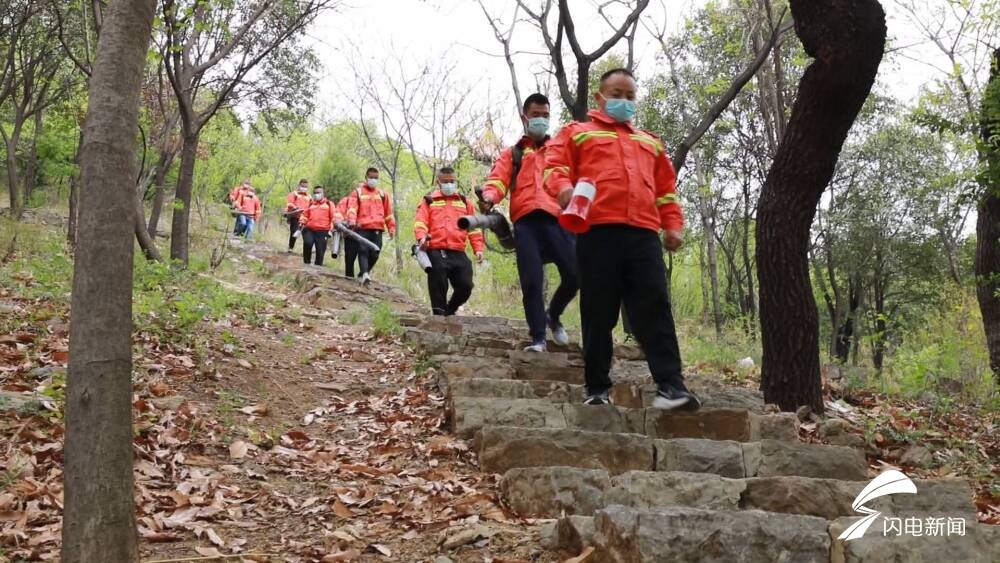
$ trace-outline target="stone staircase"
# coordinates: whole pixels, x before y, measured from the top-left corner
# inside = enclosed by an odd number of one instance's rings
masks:
[[[769,412],[757,391],[726,386],[712,378],[692,376],[686,382],[704,401],[699,412],[672,413],[648,408],[654,392],[640,349],[620,346],[616,351],[614,406],[583,406],[583,363],[578,346],[560,348],[550,342],[550,354],[521,353],[527,328],[522,322],[497,317],[435,318],[404,314],[407,340],[437,368],[439,388],[447,395],[449,429],[461,438],[472,440],[482,470],[502,475],[501,495],[508,507],[521,516],[550,519],[544,546],[568,557],[587,552],[587,562],[738,562],[897,563],[961,561],[988,563],[1000,562],[1000,528],[977,524],[971,489],[964,479],[914,480],[919,493],[885,496],[865,504],[886,516],[908,520],[935,518],[964,519],[964,535],[884,534],[882,518],[876,520],[864,538],[847,542],[835,538],[859,517],[851,502],[876,473],[869,469],[862,449],[800,442],[795,414]]]

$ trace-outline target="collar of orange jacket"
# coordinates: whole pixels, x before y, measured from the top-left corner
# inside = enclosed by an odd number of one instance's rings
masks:
[[[602,125],[613,126],[617,125],[626,127],[631,131],[637,131],[632,125],[631,121],[622,123],[615,120],[607,114],[598,109],[594,109],[589,111],[588,110],[588,115],[591,119],[593,121],[601,123]]]
[[[444,194],[439,189],[434,191],[430,194],[431,199],[437,200],[438,199],[461,199],[463,195],[458,192],[449,196]]]
[[[540,142],[535,141],[533,138],[527,135],[525,135],[517,142],[516,146],[523,148],[532,148],[537,149],[538,147],[543,145],[550,140],[550,136],[546,135],[544,139]]]

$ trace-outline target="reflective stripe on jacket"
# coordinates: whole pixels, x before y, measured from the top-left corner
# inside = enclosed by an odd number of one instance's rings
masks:
[[[510,215],[513,222],[534,211],[540,210],[557,217],[561,211],[556,199],[544,189],[542,178],[545,162],[545,147],[536,148],[534,140],[528,136],[523,136],[516,146],[522,147],[523,153],[521,166],[516,183],[512,183],[514,146],[505,149],[495,163],[483,188],[483,194],[496,204],[506,197],[510,196]],[[509,194],[513,184],[513,194]]]
[[[331,230],[337,214],[335,205],[331,201],[324,199],[317,201],[313,200],[311,204],[303,213],[300,218],[300,225],[311,230],[327,232]]]
[[[624,224],[652,230],[682,230],[684,222],[683,213],[675,191],[676,175],[672,164],[666,154],[663,142],[653,134],[633,128],[630,123],[618,123],[603,112],[594,109],[588,113],[592,121],[571,123],[564,127],[556,137],[546,145],[543,181],[548,192],[555,197],[562,191],[573,188],[580,177],[587,177],[594,181],[598,192],[588,216],[590,224]]]
[[[430,202],[425,198],[417,208],[414,230],[415,237],[418,242],[429,234],[431,238],[428,248],[432,250],[449,250],[464,251],[468,240],[476,253],[484,252],[485,244],[483,234],[479,231],[468,232],[458,227],[458,219],[463,216],[476,214],[471,202],[464,199],[458,194],[445,196],[439,189],[429,195]]]
[[[395,234],[396,226],[392,211],[391,200],[386,193],[379,189],[370,187],[365,184],[360,184],[349,196],[347,208],[345,215],[348,221],[354,222],[359,228],[382,231],[387,229],[390,234]]]

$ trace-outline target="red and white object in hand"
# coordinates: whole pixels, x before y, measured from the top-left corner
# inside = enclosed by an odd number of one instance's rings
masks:
[[[580,177],[577,182],[569,203],[559,218],[560,225],[567,230],[575,234],[585,233],[591,228],[587,218],[594,199],[596,195],[596,187],[590,178]]]

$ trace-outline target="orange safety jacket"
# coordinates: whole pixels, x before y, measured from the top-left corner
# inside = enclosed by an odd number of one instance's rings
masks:
[[[447,250],[464,251],[468,240],[471,244],[474,252],[478,254],[484,251],[485,241],[482,233],[478,231],[468,232],[458,227],[458,219],[463,216],[476,214],[473,205],[463,196],[457,193],[447,197],[438,189],[423,199],[417,209],[414,230],[415,239],[420,242],[429,234],[431,238],[427,249],[434,250]]]
[[[309,207],[312,201],[311,196],[307,193],[300,193],[296,190],[290,193],[289,193],[286,199],[286,212],[291,212],[296,209],[303,211]]]
[[[349,196],[345,217],[348,221],[356,224],[358,228],[362,229],[382,231],[387,230],[394,236],[396,229],[395,221],[393,216],[391,200],[383,190],[369,187],[366,183],[361,183]]]
[[[578,179],[584,177],[591,179],[596,187],[596,196],[589,213],[588,220],[591,225],[610,224],[623,224],[651,230],[681,230],[685,222],[675,189],[676,174],[662,141],[653,134],[633,128],[630,123],[618,123],[600,110],[591,110],[588,114],[592,121],[570,123],[546,146],[543,179],[547,192],[555,198],[561,191],[573,189]]]
[[[229,194],[229,201],[234,204],[238,205],[239,201],[242,197],[248,190],[241,184],[233,188]]]
[[[300,225],[304,228],[315,231],[329,232],[332,228],[335,221],[338,215],[335,204],[329,200],[325,198],[318,201],[313,200],[310,205],[302,214],[300,218]]]
[[[246,193],[241,196],[236,205],[238,210],[251,215],[255,221],[258,221],[260,217],[262,208],[260,199],[253,194]]]
[[[506,197],[510,196],[510,215],[513,222],[536,210],[541,210],[553,216],[558,216],[561,210],[557,200],[545,190],[542,180],[545,163],[544,146],[537,147],[535,141],[529,136],[524,136],[515,146],[505,149],[495,163],[483,188],[483,196],[497,204]],[[515,149],[522,150],[522,159],[516,182],[512,182]]]

